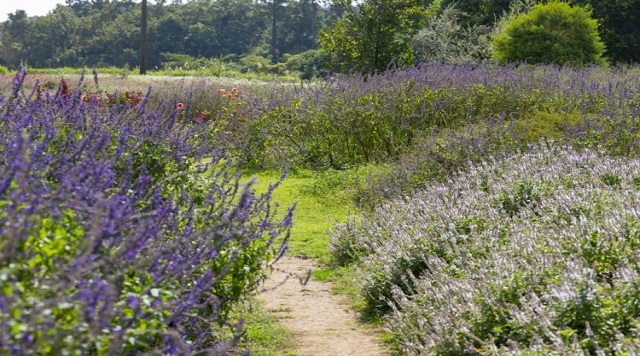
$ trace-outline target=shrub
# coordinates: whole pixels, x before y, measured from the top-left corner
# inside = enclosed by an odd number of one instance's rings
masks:
[[[271,71],[273,67],[273,65],[269,59],[259,55],[255,54],[250,54],[241,58],[239,61],[243,68],[243,72],[263,73],[267,73]]]
[[[367,210],[371,210],[387,201],[401,196],[410,195],[423,189],[430,182],[446,180],[452,174],[464,169],[472,162],[478,163],[491,157],[507,157],[525,149],[528,143],[533,142],[527,140],[527,128],[514,121],[506,120],[500,116],[480,124],[468,126],[464,129],[440,132],[434,130],[431,135],[421,135],[417,137],[413,146],[384,171],[370,175],[364,183],[359,188],[356,194],[356,202],[358,206]]]
[[[603,152],[586,149],[581,151],[549,143],[536,146],[528,153],[472,165],[466,171],[442,183],[433,184],[413,196],[394,200],[377,208],[374,214],[358,222],[357,227],[349,230],[349,241],[356,241],[366,253],[358,255],[362,265],[361,287],[369,309],[385,314],[386,327],[405,354],[442,354],[511,353],[526,354],[637,353],[640,310],[636,291],[640,280],[640,234],[638,219],[640,160],[611,158]],[[352,254],[352,244],[343,244],[344,254]]]
[[[426,62],[439,61],[450,63],[481,62],[490,58],[490,47],[489,28],[481,25],[474,25],[466,27],[460,24],[461,18],[466,15],[450,5],[439,14],[427,20],[427,26],[412,37],[411,42],[417,62]]]
[[[515,17],[493,41],[493,56],[502,63],[511,62],[526,62],[530,64],[543,63],[551,63],[577,65],[592,63],[604,63],[602,56],[605,49],[597,30],[597,20],[592,19],[590,11],[585,8],[556,1],[545,4],[536,4],[529,13]]]
[[[299,72],[300,79],[308,80],[327,76],[329,74],[324,68],[330,60],[330,55],[320,50],[309,50],[305,52],[293,55],[285,55],[286,61],[285,65],[288,70]]]
[[[249,186],[240,187],[237,167],[222,145],[210,144],[210,127],[205,123],[194,123],[172,105],[148,106],[148,96],[135,105],[107,105],[77,89],[61,84],[57,93],[23,94],[24,72],[18,72],[10,92],[0,96],[0,245],[0,354],[52,354],[225,353],[243,333],[241,324],[228,339],[217,338],[227,327],[227,312],[253,290],[264,276],[264,268],[285,251],[274,246],[274,240],[290,227],[291,210],[281,222],[274,219],[275,210],[269,205],[273,188],[259,196]]]

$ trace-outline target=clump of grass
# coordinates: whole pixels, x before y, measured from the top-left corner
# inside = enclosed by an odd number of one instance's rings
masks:
[[[296,205],[296,217],[292,227],[290,240],[288,240],[289,254],[295,256],[313,258],[322,263],[329,263],[329,231],[335,222],[342,222],[349,212],[355,210],[353,202],[353,192],[348,185],[333,185],[328,183],[339,177],[349,176],[353,177],[356,173],[352,172],[327,172],[319,174],[309,170],[296,170],[288,173],[286,178],[274,193],[274,202],[284,206]],[[261,170],[263,171],[248,171],[243,174],[246,178],[252,177],[256,180],[258,191],[265,189],[280,178],[281,173],[276,171]]]
[[[280,324],[277,317],[269,313],[264,307],[260,301],[253,299],[236,306],[230,316],[231,323],[238,323],[241,319],[245,329],[245,335],[234,349],[239,350],[249,350],[252,355],[269,356],[281,355],[288,350],[292,350],[296,347],[293,341],[293,332]],[[232,335],[226,335],[227,338]]]

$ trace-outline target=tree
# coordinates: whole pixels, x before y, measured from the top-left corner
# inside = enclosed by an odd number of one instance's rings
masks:
[[[508,9],[511,0],[467,0],[463,1],[457,0],[442,0],[441,5],[443,9],[453,7],[468,15],[462,19],[461,25],[492,25],[498,16]]]
[[[31,47],[28,53],[27,61],[31,66],[36,67],[75,66],[79,65],[76,51],[78,50],[79,38],[78,34],[81,24],[81,20],[76,15],[74,11],[68,7],[59,4],[49,15],[36,17],[31,20],[32,24],[32,31],[29,35],[31,43]]]
[[[593,17],[599,20],[600,26],[600,34],[607,49],[605,53],[608,58],[615,62],[640,63],[640,0],[574,0],[575,3],[584,6],[589,5],[593,10]]]
[[[146,74],[147,50],[147,20],[148,16],[147,9],[147,0],[142,0],[141,9],[141,18],[140,41],[140,57],[139,72],[142,76]]]
[[[397,65],[413,64],[413,55],[409,40],[424,24],[429,13],[420,0],[366,0],[354,7],[350,0],[345,0],[339,4],[345,11],[342,18],[320,32],[320,44],[322,49],[335,55],[338,59],[335,69],[344,70],[358,69],[379,72],[383,71],[393,62]]]
[[[67,6],[71,8],[76,14],[76,15],[81,17],[98,12],[110,1],[107,0],[65,0]]]
[[[22,64],[27,58],[32,40],[30,35],[33,26],[26,13],[24,10],[18,10],[14,13],[10,13],[8,16],[8,20],[2,24],[2,34],[1,38],[3,43],[2,50],[2,56],[5,62],[11,67],[16,68]]]
[[[433,61],[452,63],[479,62],[487,60],[490,56],[490,28],[484,25],[466,24],[465,19],[467,15],[455,7],[449,6],[440,13],[428,19],[427,26],[419,31],[411,40],[417,62],[435,62]]]
[[[556,1],[545,4],[536,4],[529,13],[515,17],[493,41],[493,56],[502,63],[509,62],[526,62],[531,64],[542,63],[573,64],[598,63],[604,63],[603,56],[605,47],[601,40],[597,30],[598,26],[597,20],[592,19],[590,11],[586,8]]]

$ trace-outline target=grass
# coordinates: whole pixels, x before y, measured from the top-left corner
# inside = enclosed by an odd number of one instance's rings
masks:
[[[346,185],[346,179],[335,179],[347,175],[352,176],[354,172],[329,172],[319,173],[308,170],[297,170],[288,173],[286,178],[274,192],[273,202],[278,203],[280,215],[289,207],[296,204],[296,208],[289,246],[288,255],[314,259],[323,264],[329,263],[329,230],[335,221],[344,221],[348,213],[354,211],[353,194]],[[250,302],[251,308],[246,308],[239,314],[245,321],[247,333],[238,350],[248,348],[255,355],[281,355],[296,356],[292,339],[292,331],[278,323],[276,313],[286,310],[267,311],[257,299],[251,297]],[[280,180],[282,172],[271,170],[249,170],[243,172],[242,183],[255,179],[255,188],[258,193],[265,191],[269,185]],[[345,278],[342,289],[338,288],[333,292],[354,295],[357,291],[354,283],[349,287]],[[339,270],[327,269],[316,273],[335,274]],[[328,280],[319,277],[318,280]],[[349,289],[349,293],[344,292]]]
[[[266,356],[288,354],[288,350],[292,350],[295,346],[292,337],[292,331],[286,328],[280,324],[277,317],[272,313],[268,312],[260,301],[253,299],[251,301],[241,305],[232,313],[232,319],[237,320],[241,318],[245,321],[246,335],[237,347],[236,350],[250,350],[252,355],[262,356]]]
[[[343,185],[327,183],[326,177],[343,174],[349,176],[350,172],[317,173],[309,170],[298,170],[288,173],[286,178],[274,193],[273,201],[279,204],[281,213],[287,207],[296,204],[288,254],[292,256],[314,259],[325,265],[329,262],[329,230],[333,225],[334,221],[342,222],[350,212],[355,210],[351,191]],[[270,183],[276,183],[279,179],[282,172],[270,171],[253,171],[244,173],[244,182],[248,181],[251,177],[255,178],[257,191],[264,191]]]
[[[212,70],[208,68],[199,69],[155,69],[147,70],[147,75],[138,77],[147,78],[153,78],[154,76],[177,77],[225,77],[229,78],[268,81],[299,82],[298,76],[291,74],[283,74],[248,72],[243,72],[231,70]],[[95,69],[101,76],[110,75],[125,78],[138,76],[139,71],[139,67],[101,67]],[[71,75],[76,76],[82,73],[83,68],[69,67],[47,68],[35,68],[27,67],[28,72],[32,74],[65,75]],[[15,71],[9,71],[10,74],[15,75]],[[86,72],[92,72],[89,68]]]

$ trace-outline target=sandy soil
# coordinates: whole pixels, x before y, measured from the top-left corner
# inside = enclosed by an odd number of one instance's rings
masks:
[[[309,275],[308,270],[315,268],[314,261],[289,257],[285,257],[277,263],[277,269],[266,282],[259,298],[264,300],[267,309],[279,317],[281,323],[293,331],[297,347],[293,350],[285,350],[282,354],[303,356],[324,355],[331,356],[354,355],[372,356],[385,355],[384,346],[378,342],[378,337],[372,332],[366,330],[356,322],[356,314],[348,308],[345,298],[331,293],[332,284],[316,281]]]

